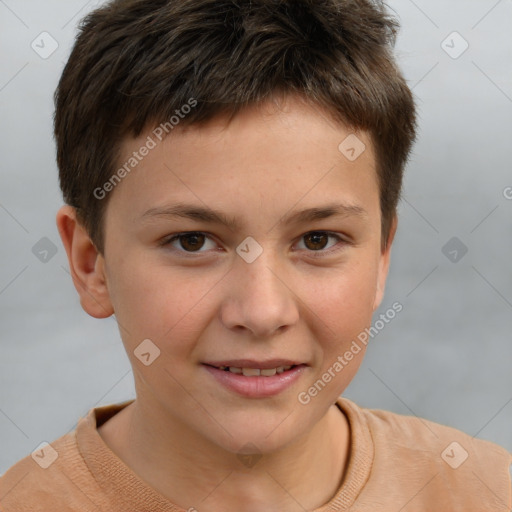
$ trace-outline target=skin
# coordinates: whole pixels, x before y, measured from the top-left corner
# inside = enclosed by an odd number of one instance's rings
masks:
[[[246,108],[229,123],[221,116],[205,125],[177,129],[154,148],[110,194],[105,220],[105,252],[100,255],[68,205],[57,213],[57,225],[68,255],[71,273],[84,310],[93,317],[106,318],[115,312],[123,342],[133,368],[137,399],[98,429],[105,443],[140,477],[178,506],[213,512],[243,510],[248,512],[313,510],[330,501],[342,483],[350,452],[350,432],[347,420],[334,403],[354,377],[363,359],[364,348],[305,406],[297,399],[348,349],[359,333],[371,325],[372,314],[382,301],[396,219],[384,252],[381,247],[381,214],[373,148],[368,133],[356,132],[367,150],[352,163],[337,148],[352,131],[334,121],[317,106],[312,106],[293,96],[282,101]],[[221,386],[203,367],[202,362],[236,358],[291,358],[308,364],[298,381],[276,397],[245,398]],[[238,229],[184,218],[140,218],[148,209],[181,202],[218,209],[241,223]],[[282,223],[283,216],[305,209],[339,202],[360,207],[364,212],[293,224]],[[133,353],[144,339],[150,339],[161,350],[160,356],[146,367]],[[264,250],[250,265],[235,252],[237,247],[250,235]],[[137,139],[124,140],[120,165],[145,142],[150,130]],[[182,232],[205,232],[206,239],[179,239],[164,247],[158,242]],[[245,466],[237,454],[256,452],[262,456],[255,465]],[[307,235],[314,231],[331,235],[312,240]]]

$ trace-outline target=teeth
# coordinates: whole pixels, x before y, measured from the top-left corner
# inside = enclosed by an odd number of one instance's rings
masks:
[[[264,376],[268,377],[280,374],[292,368],[291,364],[290,366],[281,366],[276,368],[270,369],[262,369],[244,368],[232,367],[222,366],[218,369],[225,371],[229,370],[231,373],[238,374],[242,374],[245,376]]]
[[[244,368],[242,370],[243,375],[246,376],[260,376],[261,369]]]

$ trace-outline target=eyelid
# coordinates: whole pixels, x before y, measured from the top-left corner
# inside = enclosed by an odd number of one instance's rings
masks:
[[[319,257],[324,257],[342,250],[344,246],[353,244],[349,237],[335,232],[323,230],[312,230],[304,233],[297,238],[300,242],[305,236],[313,234],[323,234],[338,239],[338,243],[331,249],[314,251],[312,250],[300,249],[300,251],[304,251],[308,253],[308,257],[318,258]],[[158,245],[162,247],[166,247],[183,236],[192,235],[203,235],[216,243],[216,237],[208,232],[198,231],[185,231],[168,235],[158,242]],[[188,251],[172,248],[168,250],[170,251],[188,255],[199,255],[209,251]],[[337,247],[341,244],[342,247]]]

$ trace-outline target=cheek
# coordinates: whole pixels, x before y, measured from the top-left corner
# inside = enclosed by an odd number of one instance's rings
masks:
[[[151,339],[161,350],[160,361],[165,363],[167,367],[173,367],[188,357],[193,350],[196,342],[215,314],[211,300],[214,294],[214,290],[221,276],[204,273],[200,275],[198,269],[175,268],[141,259],[138,261],[124,261],[115,267],[115,271],[112,276],[112,284],[109,288],[125,349],[130,353],[145,339]]]
[[[377,269],[375,264],[361,265],[326,279],[323,283],[317,282],[310,295],[310,303],[306,302],[315,315],[311,315],[309,324],[316,326],[313,335],[317,341],[316,362],[318,368],[313,374],[308,388],[303,390],[303,394],[299,396],[300,403],[308,403],[319,397],[318,402],[329,404],[335,401],[345,390],[356,374],[362,362],[366,349],[365,331],[371,324],[374,300],[376,291]]]
[[[318,316],[327,333],[333,338],[333,343],[337,343],[351,336],[355,336],[371,322],[374,301],[377,288],[377,265],[373,262],[361,263],[339,271],[330,270],[329,275],[320,280],[316,280],[312,287],[309,280],[307,284],[311,292],[307,295],[311,298],[305,301]]]

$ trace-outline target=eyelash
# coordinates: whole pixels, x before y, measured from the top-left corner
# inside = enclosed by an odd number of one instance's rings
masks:
[[[317,251],[309,250],[306,249],[307,252],[311,253],[311,257],[315,258],[324,257],[338,252],[344,249],[345,246],[352,243],[348,240],[335,233],[327,231],[310,231],[301,236],[300,240],[309,235],[317,234],[318,235],[326,235],[330,237],[338,239],[339,243],[333,248],[327,250],[321,249]],[[183,237],[198,235],[203,235],[211,240],[212,238],[208,233],[196,231],[184,232],[173,235],[162,240],[159,245],[163,247],[168,247],[175,241]],[[202,254],[206,251],[189,251],[172,248],[172,252],[177,252],[185,254],[196,255]]]

